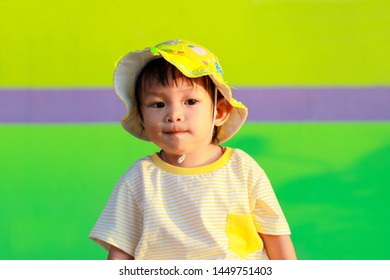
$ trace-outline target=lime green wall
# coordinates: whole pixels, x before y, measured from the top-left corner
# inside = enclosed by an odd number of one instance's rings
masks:
[[[0,87],[49,86],[110,86],[113,66],[118,57],[130,50],[142,48],[168,39],[181,38],[198,42],[217,52],[225,71],[227,80],[234,85],[390,85],[390,2],[386,0],[229,0],[221,1],[203,0],[193,1],[171,0],[164,1],[96,0],[60,0],[56,1],[42,0],[0,0]]]

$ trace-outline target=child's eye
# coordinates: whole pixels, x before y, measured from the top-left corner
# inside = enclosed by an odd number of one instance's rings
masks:
[[[153,103],[152,106],[152,107],[157,108],[161,108],[165,107],[165,104],[162,102],[155,102],[157,103]]]
[[[190,99],[186,101],[186,104],[191,105],[193,105],[197,103],[198,101],[195,99]]]

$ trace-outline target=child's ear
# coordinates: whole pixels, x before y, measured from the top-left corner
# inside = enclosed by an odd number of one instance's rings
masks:
[[[220,126],[224,124],[228,118],[232,109],[232,107],[229,102],[226,101],[225,98],[218,99],[216,111],[215,126]]]

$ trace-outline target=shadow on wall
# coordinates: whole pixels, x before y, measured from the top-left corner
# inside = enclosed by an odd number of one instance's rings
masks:
[[[390,244],[387,240],[390,233],[390,226],[388,222],[390,211],[388,205],[390,197],[390,175],[388,171],[390,166],[390,144],[356,162],[347,169],[337,172],[327,172],[320,175],[304,177],[289,182],[281,187],[280,197],[285,205],[285,211],[293,231],[293,238],[299,259],[324,259],[328,260],[339,259],[367,259],[371,260],[390,259]]]
[[[299,259],[329,260],[350,259],[354,260],[375,259],[390,259],[390,243],[386,241],[390,235],[390,225],[387,221],[390,214],[388,203],[390,199],[390,147],[386,132],[386,128],[376,135],[374,131],[383,129],[374,125],[361,126],[357,125],[340,126],[336,125],[295,126],[290,129],[296,133],[290,137],[289,126],[258,127],[254,126],[254,130],[244,128],[243,133],[229,142],[230,146],[240,147],[253,156],[264,169],[269,177],[291,227],[293,239]],[[364,136],[373,131],[373,135]]]

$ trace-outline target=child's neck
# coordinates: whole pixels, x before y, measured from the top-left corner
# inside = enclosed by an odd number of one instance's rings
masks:
[[[197,151],[190,153],[186,154],[184,159],[182,162],[178,162],[178,160],[182,155],[169,154],[162,150],[158,154],[162,160],[172,165],[180,167],[188,168],[204,166],[212,163],[216,161],[224,154],[225,148],[218,145],[210,145],[201,152]]]

